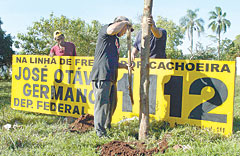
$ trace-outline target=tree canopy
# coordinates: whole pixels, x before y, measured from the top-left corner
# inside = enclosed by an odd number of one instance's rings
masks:
[[[48,18],[42,18],[38,21],[33,22],[32,26],[28,27],[26,33],[19,33],[15,42],[15,46],[21,50],[20,54],[27,54],[48,55],[52,46],[54,46],[56,43],[53,37],[53,31],[59,30],[63,32],[65,36],[65,41],[73,42],[76,47],[77,56],[93,56],[95,49],[99,31],[102,25],[99,21],[95,20],[91,21],[90,24],[79,18],[75,19],[71,19],[64,16],[56,17],[52,12]],[[171,20],[160,16],[155,19],[156,26],[166,29],[167,33],[167,39],[166,50],[167,58],[180,59],[217,59],[214,55],[216,55],[216,48],[207,46],[204,48],[202,43],[196,41],[196,54],[193,53],[193,35],[194,31],[198,32],[199,34],[204,31],[204,26],[203,28],[204,21],[197,16],[199,9],[192,10],[188,9],[186,15],[179,20],[180,24],[179,26]],[[239,54],[240,45],[239,36],[231,43],[225,39],[224,43],[220,44],[220,36],[214,36],[214,42],[218,42],[218,49],[222,51],[222,59],[232,59]],[[225,32],[230,25],[230,21],[225,18],[227,14],[222,12],[221,8],[216,7],[216,11],[211,11],[209,19],[213,21],[208,25],[218,33]],[[187,30],[191,43],[190,48],[191,56],[184,55],[181,49],[177,47],[183,44],[184,34]],[[120,47],[120,57],[127,57],[127,42],[126,35],[120,38],[121,49]],[[139,22],[134,24],[133,26],[135,30],[132,34],[132,43],[134,43],[135,37],[138,32],[141,28],[141,19]],[[5,38],[9,40],[9,45],[13,44],[11,36],[5,35]],[[202,57],[198,57],[201,53]],[[223,25],[218,25],[219,23]]]
[[[184,29],[184,30],[188,32],[188,37],[191,43],[190,49],[190,53],[193,54],[193,35],[194,31],[197,31],[199,36],[201,32],[204,32],[204,20],[202,18],[198,18],[197,11],[198,13],[199,9],[191,10],[188,9],[187,11],[187,15],[186,15],[180,19],[180,24]]]
[[[182,58],[182,51],[176,48],[184,42],[182,41],[184,37],[184,31],[181,27],[176,24],[171,20],[167,20],[167,18],[164,18],[158,15],[156,23],[157,27],[160,27],[166,29],[167,33],[167,37],[166,50],[167,58],[173,58],[177,59],[178,58]]]
[[[22,49],[22,54],[29,54],[48,55],[52,46],[54,46],[56,43],[53,37],[53,31],[59,30],[63,32],[65,36],[65,41],[71,42],[75,43],[77,55],[86,56],[90,56],[94,55],[94,51],[96,46],[96,42],[98,33],[101,27],[101,24],[95,20],[88,24],[84,21],[79,18],[75,19],[70,19],[65,16],[56,17],[51,13],[49,18],[46,19],[41,17],[40,21],[33,22],[33,26],[27,28],[28,32],[25,34],[21,33],[17,35],[19,41],[15,42],[17,46]]]
[[[0,66],[2,69],[5,65],[6,66],[9,68],[11,65],[12,60],[12,56],[14,53],[14,51],[12,49],[13,42],[12,38],[10,34],[6,34],[6,32],[2,30],[1,25],[3,24],[1,20],[1,17],[0,19]]]
[[[221,52],[220,51],[221,47],[220,49],[221,33],[223,32],[224,34],[227,30],[227,28],[231,26],[231,22],[230,21],[226,19],[226,12],[223,12],[221,8],[219,7],[215,7],[215,11],[211,11],[209,12],[210,16],[209,18],[210,22],[211,23],[207,26],[212,29],[213,32],[217,32],[216,33],[218,36],[218,59],[220,59]]]

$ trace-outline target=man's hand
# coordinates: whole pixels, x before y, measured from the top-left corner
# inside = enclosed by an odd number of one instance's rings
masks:
[[[133,64],[129,65],[130,64],[125,64],[119,63],[118,66],[119,68],[123,68],[127,70],[130,68],[132,68],[130,69],[134,71]]]
[[[50,55],[48,56],[53,57],[54,55],[54,53],[50,53]]]
[[[131,60],[134,61],[135,59],[135,54],[133,53],[131,53]]]
[[[161,38],[162,36],[162,31],[159,31],[156,27],[155,23],[152,16],[150,16],[147,20],[148,24],[151,26],[151,30],[153,34],[156,38]]]
[[[137,54],[138,54],[138,50],[134,47],[132,48],[131,57],[131,61],[134,61]]]
[[[153,27],[156,28],[156,26],[152,16],[150,16],[147,20],[148,24],[152,27],[151,28]]]
[[[134,71],[134,68],[133,63],[125,65],[128,67],[126,69],[128,70],[130,67],[130,70]]]

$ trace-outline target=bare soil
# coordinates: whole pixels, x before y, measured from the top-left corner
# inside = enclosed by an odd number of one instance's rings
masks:
[[[164,153],[165,151],[168,147],[168,142],[166,141],[166,137],[165,137],[157,143],[157,146],[151,149],[147,149],[145,144],[146,143],[137,141],[135,142],[113,141],[110,142],[98,147],[97,150],[98,152],[100,149],[100,156],[152,156],[153,154],[160,153],[158,152]],[[70,123],[69,130],[72,132],[83,133],[93,129],[94,127],[94,116],[89,114],[85,114],[87,115],[82,115],[71,124]]]
[[[150,149],[146,149],[146,146],[144,142],[143,143],[139,142],[130,142],[116,141],[112,141],[103,145],[97,148],[99,149],[96,150],[100,150],[101,148],[101,152],[100,156],[107,156],[105,155],[112,156],[151,156],[156,153],[160,153],[158,152],[164,153],[165,151],[168,147],[168,143],[165,138],[159,142],[157,147]]]
[[[82,115],[71,124],[70,123],[69,130],[72,132],[82,133],[92,130],[94,127],[94,116],[89,114],[84,114],[86,115]]]

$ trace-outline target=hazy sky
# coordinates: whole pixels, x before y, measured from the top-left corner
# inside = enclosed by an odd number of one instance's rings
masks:
[[[128,17],[135,23],[138,21],[137,18],[143,11],[144,0],[68,0],[66,1],[60,0],[0,0],[0,17],[3,23],[2,28],[9,34],[15,37],[17,33],[27,33],[27,27],[32,26],[32,22],[39,21],[41,17],[48,18],[51,12],[53,12],[55,16],[63,15],[69,18],[80,18],[88,23],[89,23],[93,20],[97,20],[103,24],[112,22],[115,17],[121,15]],[[198,17],[202,17],[205,22],[205,33],[199,38],[195,37],[195,39],[209,46],[212,42],[204,36],[210,35],[215,35],[207,27],[209,23],[208,19],[209,17],[209,11],[215,10],[215,6],[220,6],[227,14],[226,18],[231,21],[231,27],[223,37],[226,37],[232,40],[234,40],[236,36],[240,34],[240,7],[240,0],[153,0],[153,17],[161,16],[173,21],[177,24],[179,24],[179,19],[186,14],[187,9],[196,10],[194,9],[199,8]],[[184,51],[184,53],[189,53],[186,49],[190,44],[186,36],[186,39],[181,47]]]

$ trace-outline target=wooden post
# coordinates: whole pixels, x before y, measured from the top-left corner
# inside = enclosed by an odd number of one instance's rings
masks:
[[[131,65],[132,65],[131,54],[131,27],[129,26],[127,30],[127,40],[128,56],[128,64]],[[131,101],[132,106],[134,103],[133,97],[132,84],[132,71],[131,67],[128,67],[128,80],[129,84],[128,82],[129,87],[128,85],[129,94]]]
[[[147,20],[147,18],[151,16],[153,0],[144,0],[144,6],[142,24],[142,30],[141,49],[141,61],[140,76],[141,74],[140,81],[140,109],[139,120],[140,124],[139,133],[139,140],[142,140],[147,138],[149,126],[149,63],[150,43],[150,25],[148,25]]]

